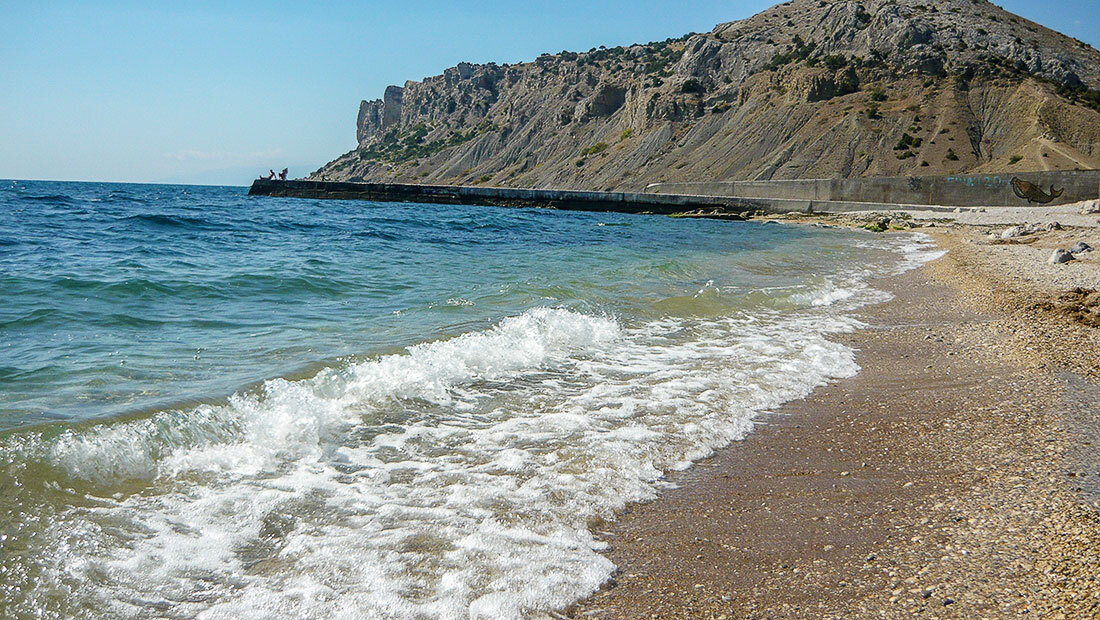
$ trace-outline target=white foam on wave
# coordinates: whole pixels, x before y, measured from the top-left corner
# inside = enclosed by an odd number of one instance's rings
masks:
[[[652,498],[663,472],[684,467],[749,432],[755,415],[857,370],[851,350],[826,340],[827,334],[856,328],[855,321],[820,314],[719,319],[667,319],[627,328],[608,318],[538,307],[488,330],[412,347],[404,354],[383,357],[300,381],[270,380],[258,394],[235,396],[227,405],[69,434],[52,444],[50,459],[73,475],[111,485],[123,478],[146,478],[156,490],[64,514],[51,534],[58,539],[49,565],[96,593],[109,616],[146,617],[171,608],[173,616],[208,618],[520,618],[559,608],[595,590],[614,570],[588,528],[593,518],[610,518],[627,503]],[[76,534],[97,542],[94,553],[77,550]]]
[[[837,286],[831,278],[827,278],[822,286],[791,295],[791,300],[795,303],[819,307],[832,305],[838,302],[851,299],[860,292],[861,288],[856,285],[842,286]]]
[[[874,288],[868,283],[873,277],[885,275],[898,275],[944,256],[947,252],[938,248],[933,238],[925,233],[910,233],[903,235],[877,236],[872,239],[865,239],[855,244],[859,247],[886,252],[901,258],[892,265],[887,265],[886,270],[877,260],[865,265],[853,264],[841,273],[823,279],[821,283],[806,290],[792,295],[791,299],[794,303],[817,307],[836,306],[839,311],[850,311],[864,305],[889,301],[894,296],[886,291]]]
[[[487,332],[469,333],[450,340],[430,342],[409,347],[406,355],[394,355],[341,370],[328,370],[306,381],[270,380],[263,385],[260,394],[235,394],[226,406],[204,406],[189,412],[166,412],[135,423],[102,427],[92,432],[67,432],[54,443],[49,459],[75,476],[104,483],[124,479],[176,475],[189,470],[224,470],[252,476],[275,462],[305,456],[343,426],[358,422],[357,405],[374,405],[414,398],[463,409],[473,406],[467,397],[478,395],[458,389],[464,381],[497,379],[511,372],[561,361],[578,349],[597,347],[618,337],[620,328],[613,320],[546,308],[536,308],[518,317],[507,318]]]
[[[937,259],[947,254],[946,250],[939,249],[932,237],[925,233],[915,232],[905,234],[880,236],[876,235],[874,239],[869,239],[857,244],[865,247],[885,250],[900,256],[900,260],[890,268],[883,275],[897,275],[919,267],[926,263]]]

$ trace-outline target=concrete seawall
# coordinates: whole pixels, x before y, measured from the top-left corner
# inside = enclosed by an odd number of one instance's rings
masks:
[[[1097,198],[1100,185],[1100,170],[1056,171],[918,177],[888,177],[845,179],[817,179],[766,181],[659,183],[648,186],[645,191],[660,194],[684,194],[814,201],[815,205],[820,202],[842,202],[921,205],[954,207],[985,206],[1025,206],[1029,204],[1065,204]],[[1031,202],[1017,194],[1017,188],[1035,199]],[[1062,193],[1052,197],[1052,187]],[[1013,179],[1018,180],[1014,189]]]

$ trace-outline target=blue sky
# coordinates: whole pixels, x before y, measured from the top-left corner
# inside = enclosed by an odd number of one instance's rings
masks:
[[[359,101],[379,97],[385,86],[440,73],[458,62],[520,62],[544,53],[652,41],[710,29],[717,23],[747,17],[774,4],[766,0],[624,0],[353,2],[325,0],[314,2],[57,2],[46,0],[0,0],[0,178],[247,184],[261,170],[290,166],[292,175],[302,175],[354,146],[354,123]],[[1097,0],[1001,0],[1005,8],[1099,47]]]

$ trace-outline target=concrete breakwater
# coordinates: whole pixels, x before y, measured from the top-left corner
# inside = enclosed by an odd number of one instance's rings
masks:
[[[815,207],[818,203],[841,202],[919,205],[951,207],[988,206],[1025,206],[1029,204],[1065,204],[1098,198],[1100,183],[1100,170],[1079,170],[913,177],[881,177],[842,179],[811,179],[768,181],[658,183],[647,186],[646,191],[661,194],[683,194],[813,201]]]
[[[520,207],[532,207],[607,212],[667,214],[696,213],[724,215],[800,212],[842,212],[917,208],[945,212],[957,207],[1055,205],[1097,198],[1100,185],[1099,170],[947,176],[716,182],[664,183],[649,185],[645,193],[348,182],[255,180],[250,190],[251,195],[284,197]]]
[[[738,214],[760,211],[778,212],[808,210],[808,200],[777,201],[717,196],[686,196],[666,194],[580,191],[481,187],[313,181],[278,181],[256,180],[249,191],[250,195],[323,199],[368,200],[382,202],[409,202],[435,204],[459,204],[512,207],[533,207],[604,212],[671,214],[698,211]]]
[[[407,202],[431,204],[459,204],[493,206],[548,208],[567,210],[673,215],[691,213],[722,216],[749,215],[761,212],[772,214],[795,212],[836,212],[897,209],[899,204],[861,203],[804,199],[693,194],[610,192],[458,186],[366,183],[294,180],[290,181],[256,180],[249,191],[249,195],[319,199],[364,200],[383,202]]]

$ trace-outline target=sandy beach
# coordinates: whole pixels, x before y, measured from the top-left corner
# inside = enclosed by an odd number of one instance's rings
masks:
[[[867,617],[996,618],[1009,617],[1076,618],[1100,616],[1100,451],[1100,361],[1096,353],[1100,331],[1081,322],[1097,312],[1082,295],[1062,297],[1076,287],[1099,288],[1100,251],[1057,266],[1044,263],[1053,250],[1080,241],[1100,246],[1096,228],[1079,227],[1040,233],[1022,243],[1003,244],[988,238],[1005,227],[1004,214],[973,213],[971,224],[943,223],[926,230],[948,254],[916,270],[875,284],[895,295],[892,301],[862,310],[865,329],[842,339],[857,350],[861,373],[823,388],[761,419],[749,437],[670,479],[677,486],[655,501],[630,508],[614,522],[597,526],[619,573],[601,591],[563,613],[572,618],[818,618]],[[1042,222],[1040,209],[1006,218]]]

